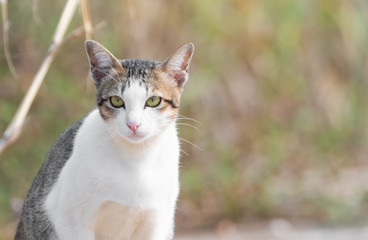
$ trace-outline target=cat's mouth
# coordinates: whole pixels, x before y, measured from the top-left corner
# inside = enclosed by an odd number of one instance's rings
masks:
[[[134,132],[129,133],[127,137],[126,137],[128,141],[132,142],[133,143],[139,143],[143,142],[146,138],[146,135],[140,132]]]

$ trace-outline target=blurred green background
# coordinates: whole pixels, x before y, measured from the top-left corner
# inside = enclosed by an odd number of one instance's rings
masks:
[[[179,124],[180,136],[198,146],[201,150],[184,141],[182,145],[184,152],[181,161],[181,191],[177,214],[177,230],[182,231],[205,228],[213,229],[225,222],[237,223],[282,218],[311,221],[326,224],[356,224],[368,220],[368,149],[367,69],[368,37],[368,2],[361,0],[313,0],[305,1],[283,0],[154,0],[112,0],[108,1],[88,1],[93,24],[105,23],[103,27],[94,32],[93,39],[100,42],[119,58],[142,58],[162,60],[184,42],[194,42],[195,51],[190,70],[190,77],[183,95],[181,113],[196,120],[178,120],[194,127]],[[84,36],[68,40],[58,54],[32,107],[26,126],[19,140],[0,155],[0,239],[7,239],[12,236],[19,212],[19,206],[26,193],[48,150],[61,132],[95,107],[94,85],[88,77],[89,68],[84,49]],[[9,72],[2,47],[0,51],[0,133],[8,125],[48,49],[65,1],[33,0],[13,0],[9,2],[10,34],[10,50],[21,80],[14,80]],[[68,32],[83,25],[81,14],[77,11]]]

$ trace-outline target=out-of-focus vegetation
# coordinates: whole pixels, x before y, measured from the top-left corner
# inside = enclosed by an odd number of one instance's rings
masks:
[[[280,217],[337,223],[354,223],[366,220],[368,213],[368,113],[367,104],[368,2],[360,0],[295,1],[291,0],[200,0],[175,1],[165,0],[134,0],[89,1],[93,23],[106,22],[105,27],[94,33],[94,39],[100,42],[119,58],[136,58],[163,59],[184,42],[192,41],[196,48],[190,71],[190,78],[183,96],[181,113],[200,122],[181,120],[177,122],[191,124],[199,130],[179,124],[180,136],[200,147],[201,151],[184,141],[181,172],[181,195],[178,203],[177,230],[215,226],[224,220],[233,222]],[[58,55],[32,108],[29,120],[20,139],[0,156],[0,240],[11,236],[18,214],[11,209],[19,209],[19,198],[23,199],[50,146],[63,130],[95,107],[94,85],[87,77],[89,69],[83,46],[84,40],[82,36],[67,42]],[[53,33],[65,2],[41,0],[14,0],[9,2],[10,34],[10,47],[15,65],[22,78],[18,81],[12,79],[1,48],[0,52],[0,132],[5,130],[47,51]],[[83,25],[81,16],[76,15],[69,30]]]

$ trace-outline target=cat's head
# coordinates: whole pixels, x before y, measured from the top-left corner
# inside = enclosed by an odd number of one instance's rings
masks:
[[[110,52],[97,42],[93,41],[86,41],[85,45],[91,69],[91,75],[95,83],[97,94],[97,103],[101,116],[104,120],[114,132],[124,139],[132,143],[141,143],[148,139],[159,135],[168,126],[174,122],[177,116],[179,108],[181,94],[188,77],[188,70],[194,49],[193,43],[185,44],[177,50],[165,60],[161,62],[157,61],[135,59],[119,60],[113,56]]]

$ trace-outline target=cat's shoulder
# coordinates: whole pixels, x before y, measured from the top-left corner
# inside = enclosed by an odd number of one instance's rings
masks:
[[[58,138],[50,149],[48,158],[51,157],[50,155],[63,153],[64,154],[70,155],[73,149],[74,141],[75,137],[77,133],[81,127],[83,125],[84,121],[88,115],[86,115],[76,122],[70,126],[60,134]]]
[[[60,171],[63,167],[68,159],[69,159],[73,152],[75,141],[76,136],[88,115],[86,115],[79,120],[74,123],[61,133],[50,149],[48,153],[45,161],[38,173],[38,177],[42,179],[46,177],[46,178],[50,178],[54,180],[57,178]]]

